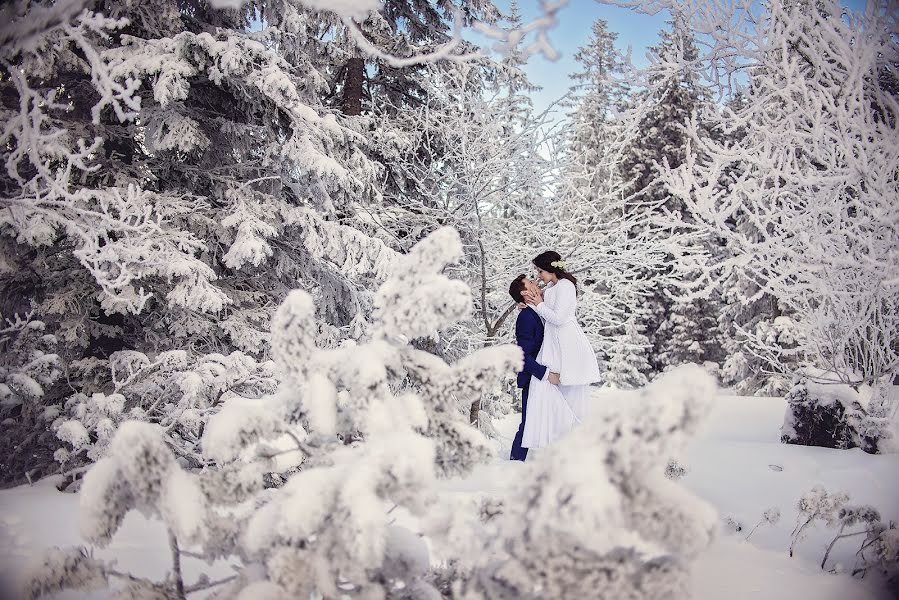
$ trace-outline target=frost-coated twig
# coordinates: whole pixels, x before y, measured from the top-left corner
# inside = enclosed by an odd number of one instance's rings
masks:
[[[179,550],[177,538],[170,528],[168,534],[169,545],[172,557],[173,568],[172,575],[172,581],[175,587],[175,592],[178,600],[185,600],[186,598],[181,566],[181,556]]]
[[[792,540],[789,549],[789,555],[791,558],[794,554],[794,549],[796,544],[798,543],[803,532],[814,520],[814,516],[810,516],[800,525],[798,520],[797,525],[791,533]]]
[[[463,44],[461,33],[461,15],[458,10],[454,10],[454,25],[452,37],[450,40],[433,51],[409,57],[398,57],[382,50],[368,40],[357,23],[351,18],[343,16],[342,20],[357,47],[371,57],[382,61],[395,68],[401,68],[444,60],[461,62],[475,60],[483,56],[479,51],[465,54],[457,54],[453,52]]]
[[[750,541],[749,540],[753,534],[758,528],[765,520],[763,517],[749,532],[748,534],[745,538],[744,537],[745,541]]]
[[[133,582],[137,582],[146,583],[148,580],[133,575],[129,573],[125,573],[110,569],[105,572],[111,576]]]
[[[869,533],[867,529],[862,531],[846,534],[842,534],[842,533],[847,525],[844,522],[841,526],[837,534],[829,544],[822,559],[821,565],[822,571],[825,567],[825,565],[832,549],[838,540],[851,537],[855,537],[861,535],[865,535]]]
[[[184,593],[189,594],[205,590],[234,581],[237,577],[237,575],[232,575],[218,580],[210,581],[204,581],[202,580],[190,586],[184,587]]]

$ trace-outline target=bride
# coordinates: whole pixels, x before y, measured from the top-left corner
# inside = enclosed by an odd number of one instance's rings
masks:
[[[565,264],[558,253],[547,250],[533,259],[539,278],[547,285],[544,293],[538,290],[524,291],[522,295],[529,306],[534,309],[545,322],[544,340],[536,360],[551,372],[542,381],[532,376],[529,390],[528,411],[524,427],[522,447],[539,448],[547,446],[565,434],[585,417],[589,410],[589,385],[600,380],[598,365],[594,352],[575,317],[577,301],[577,279],[565,270]]]

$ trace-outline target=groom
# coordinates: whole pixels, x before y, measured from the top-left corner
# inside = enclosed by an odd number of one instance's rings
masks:
[[[532,375],[542,380],[546,376],[547,367],[536,362],[537,355],[542,345],[544,334],[544,325],[538,314],[531,308],[525,305],[522,293],[525,289],[540,291],[536,284],[524,275],[520,275],[510,284],[509,293],[518,304],[519,310],[515,328],[516,342],[522,349],[524,356],[524,364],[522,372],[518,373],[517,380],[517,387],[522,389],[522,413],[521,422],[513,442],[510,458],[512,460],[525,461],[528,452],[527,448],[522,448],[522,440],[527,410],[527,405],[530,380]]]

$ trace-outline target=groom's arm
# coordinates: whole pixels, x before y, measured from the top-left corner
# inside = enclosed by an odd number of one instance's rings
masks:
[[[525,355],[524,362],[524,371],[540,380],[544,379],[546,373],[547,367],[539,363],[534,359],[529,356]]]
[[[516,326],[516,342],[521,348],[524,354],[524,359],[523,372],[527,373],[541,380],[545,377],[546,371],[546,367],[538,362],[532,357],[539,353],[541,342],[535,327],[531,324],[526,324],[520,319]]]

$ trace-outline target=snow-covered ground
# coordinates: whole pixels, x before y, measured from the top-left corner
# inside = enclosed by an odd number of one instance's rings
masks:
[[[784,399],[721,396],[702,434],[678,461],[689,470],[681,482],[719,509],[723,528],[716,542],[699,558],[694,569],[694,598],[701,600],[795,600],[804,598],[844,600],[889,598],[875,578],[856,580],[845,574],[829,574],[818,568],[826,545],[835,533],[819,525],[800,545],[795,558],[789,558],[790,533],[797,517],[796,501],[818,483],[830,491],[848,491],[854,504],[868,503],[879,509],[884,520],[899,520],[899,455],[867,455],[858,450],[842,451],[779,444],[779,428],[784,412]],[[15,579],[30,556],[49,545],[79,545],[77,496],[57,492],[52,477],[34,484],[0,492],[0,572],[7,585]],[[97,554],[117,557],[119,569],[161,578],[169,567],[169,555],[163,530],[132,512],[110,547]],[[445,490],[457,493],[500,493],[522,465],[500,460],[481,467],[465,480],[445,481]],[[858,542],[851,538],[838,543],[828,564],[842,563],[851,571]],[[499,421],[501,456],[507,456],[509,443],[519,420],[516,414]],[[744,538],[767,508],[778,507],[782,516],[776,525],[761,524],[747,543]],[[203,568],[212,578],[229,574],[227,563]],[[185,567],[188,582],[193,580],[199,563],[186,558]],[[744,525],[742,532],[734,532],[723,525],[727,516]],[[82,594],[66,593],[64,598],[82,598]],[[597,396],[597,409],[602,410],[602,393]],[[17,597],[7,587],[7,597]]]
[[[833,539],[835,532],[822,526],[812,530],[800,544],[794,559],[789,557],[790,534],[796,523],[798,498],[819,483],[829,491],[847,491],[853,504],[870,504],[879,509],[884,521],[899,519],[899,455],[870,455],[858,450],[838,450],[780,444],[779,427],[783,420],[785,404],[783,398],[765,398],[722,396],[709,419],[705,433],[695,441],[683,461],[689,471],[682,481],[697,494],[715,506],[722,518],[731,517],[750,529],[758,523],[767,507],[780,508],[781,520],[774,526],[763,524],[753,533],[749,543],[742,541],[748,530],[729,534],[723,529],[717,541],[699,561],[694,572],[695,597],[706,599],[791,599],[804,598],[846,600],[889,597],[872,578],[858,582],[849,576],[824,573],[819,566],[827,544]],[[839,561],[851,571],[860,542],[859,537],[837,542],[828,565]]]

